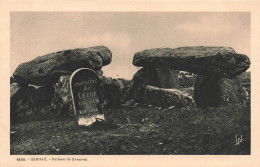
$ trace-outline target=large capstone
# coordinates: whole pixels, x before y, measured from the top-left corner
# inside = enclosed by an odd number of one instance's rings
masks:
[[[212,107],[221,106],[229,104],[245,104],[250,99],[249,94],[246,89],[246,88],[242,86],[240,79],[236,77],[232,79],[226,78],[217,78],[213,76],[208,76],[198,75],[196,79],[195,85],[194,88],[194,99],[197,105],[203,107],[208,107],[208,106]]]
[[[195,104],[193,98],[188,94],[176,89],[168,89],[160,88],[148,85],[147,84],[145,91],[145,103],[149,105],[166,108],[171,106],[180,107],[192,106]]]
[[[216,77],[224,77],[231,78],[236,76],[247,70],[250,66],[250,62],[249,58],[245,55],[236,53],[231,47],[208,47],[200,46],[198,47],[183,47],[174,49],[168,48],[161,48],[146,50],[139,52],[135,53],[133,61],[133,65],[141,67],[166,68],[175,70],[188,71],[194,73],[205,75],[213,75]]]
[[[69,75],[77,69],[82,68],[88,68],[98,70],[102,68],[102,66],[108,65],[111,61],[112,57],[112,53],[107,47],[103,46],[98,46],[94,47],[74,49],[61,51],[53,53],[38,57],[31,61],[19,65],[13,74],[15,82],[25,85],[27,84],[40,85],[50,85],[58,82],[59,77],[63,75]]]

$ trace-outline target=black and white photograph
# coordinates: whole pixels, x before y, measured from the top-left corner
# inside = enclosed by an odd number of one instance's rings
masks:
[[[251,66],[252,62],[251,51],[251,13],[246,11],[232,12],[227,11],[221,12],[199,12],[121,11],[116,12],[110,11],[68,11],[61,12],[49,11],[10,11],[10,155],[251,155]]]

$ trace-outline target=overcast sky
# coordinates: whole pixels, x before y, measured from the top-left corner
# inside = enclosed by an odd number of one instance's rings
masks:
[[[133,75],[138,69],[132,65],[133,53],[147,49],[165,47],[175,48],[185,46],[230,46],[238,53],[246,54],[250,57],[250,13],[235,13],[205,12],[201,13],[197,12],[80,12],[11,12],[11,66],[10,73],[12,74],[18,65],[31,60],[38,56],[44,55],[49,53],[67,49],[81,48],[102,45],[107,46],[112,52],[112,63],[102,68],[105,76],[117,77],[131,79]]]

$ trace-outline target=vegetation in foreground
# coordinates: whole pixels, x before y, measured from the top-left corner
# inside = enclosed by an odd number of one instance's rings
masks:
[[[121,107],[114,109],[108,109],[105,114],[106,118],[105,122],[96,124],[91,127],[79,127],[74,118],[52,119],[41,121],[34,121],[23,123],[19,123],[11,125],[11,155],[45,155],[80,155],[84,154],[89,155],[103,155],[108,154],[125,155],[160,154],[195,155],[202,155],[209,154],[213,155],[220,154],[250,154],[250,105],[242,106],[232,105],[224,107],[202,109],[197,107],[191,108],[176,108],[160,110],[155,108],[146,106],[132,107]],[[236,139],[242,136],[242,142],[236,145]]]

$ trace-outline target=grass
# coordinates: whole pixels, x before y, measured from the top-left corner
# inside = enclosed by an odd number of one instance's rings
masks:
[[[229,106],[216,108],[207,108],[203,109],[195,107],[193,108],[175,108],[163,110],[145,106],[134,107],[121,107],[113,109],[108,109],[105,113],[106,121],[95,125],[91,127],[79,127],[74,118],[52,119],[41,121],[34,121],[23,123],[18,123],[11,125],[11,155],[83,155],[141,155],[146,154],[167,155],[171,154],[184,155],[203,155],[207,154],[216,155],[225,155],[250,154],[250,106],[241,106],[233,105]],[[243,141],[239,145],[235,145],[235,135],[239,136],[243,134]]]

